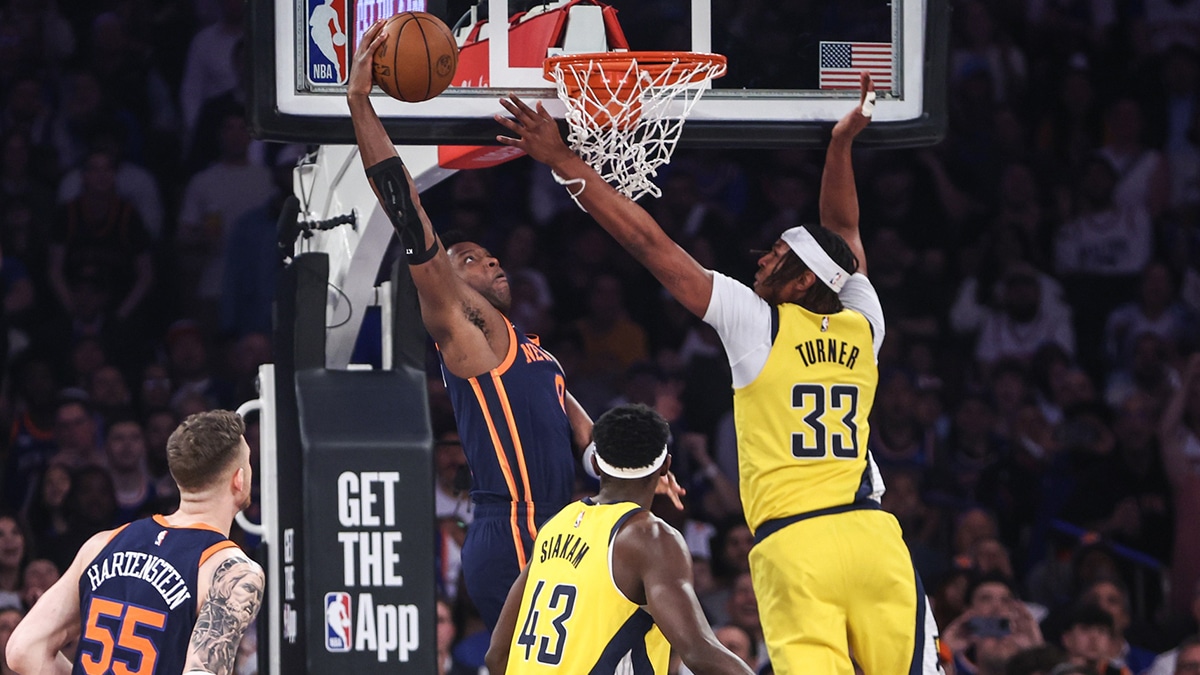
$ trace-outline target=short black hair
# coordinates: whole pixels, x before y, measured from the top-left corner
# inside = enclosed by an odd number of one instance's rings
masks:
[[[1107,629],[1110,633],[1115,631],[1115,622],[1112,615],[1097,605],[1090,603],[1082,603],[1077,605],[1072,609],[1064,626],[1064,632],[1076,627],[1099,627]]]
[[[1019,593],[1012,579],[1004,574],[997,572],[990,572],[986,573],[978,574],[973,575],[968,584],[964,598],[967,604],[970,605],[976,592],[981,586],[992,583],[1002,585],[1008,588],[1014,597],[1019,599]]]
[[[450,248],[458,244],[469,241],[474,241],[465,231],[453,229],[445,232],[437,233],[444,249],[448,252]]]
[[[649,466],[662,452],[670,435],[669,425],[656,411],[642,404],[627,404],[612,409],[602,415],[594,424],[593,433],[597,454],[606,462],[618,468],[639,468]]]
[[[1006,665],[1005,675],[1030,675],[1036,673],[1048,673],[1059,664],[1063,662],[1065,657],[1059,649],[1053,645],[1045,644],[1026,649],[1012,656]]]

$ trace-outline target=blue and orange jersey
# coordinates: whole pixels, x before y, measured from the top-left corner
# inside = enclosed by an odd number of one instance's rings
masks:
[[[477,504],[501,503],[524,504],[532,535],[536,534],[534,510],[550,517],[571,501],[575,471],[571,429],[565,407],[565,379],[558,361],[539,345],[538,341],[515,330],[510,322],[508,326],[510,337],[509,350],[502,363],[491,371],[466,379],[451,374],[443,364],[442,371],[473,480],[472,499]]]
[[[202,527],[172,527],[160,515],[134,522],[117,530],[103,549],[84,570],[79,582],[81,622],[79,653],[72,672],[76,675],[105,675],[111,673],[179,674],[183,670],[188,645],[197,617],[199,567],[217,551],[236,546],[222,532]]]

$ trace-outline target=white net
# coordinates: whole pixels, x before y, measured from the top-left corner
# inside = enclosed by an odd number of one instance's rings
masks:
[[[587,59],[585,55],[577,55],[568,60],[558,60],[547,73],[556,83],[558,96],[568,108],[565,118],[569,126],[568,143],[606,182],[635,201],[647,193],[657,198],[662,192],[652,181],[659,166],[668,163],[682,131],[685,119],[712,79],[724,75],[726,60],[719,55],[689,54],[666,59],[650,54],[640,57],[635,53],[624,53],[620,59],[612,59],[612,54],[596,55],[604,58]]]

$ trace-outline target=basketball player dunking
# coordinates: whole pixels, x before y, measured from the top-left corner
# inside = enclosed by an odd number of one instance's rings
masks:
[[[851,161],[851,141],[869,123],[875,96],[869,77],[862,75],[862,101],[836,124],[828,150],[820,197],[820,224],[790,228],[759,259],[753,289],[704,267],[669,238],[646,211],[614,189],[563,143],[557,124],[540,105],[534,111],[514,96],[501,102],[513,117],[496,119],[518,137],[500,139],[548,165],[562,180],[584,185],[576,196],[580,204],[690,311],[716,328],[732,368],[741,494],[745,515],[757,541],[750,555],[751,572],[770,659],[776,673],[853,673],[850,650],[867,675],[941,672],[936,657],[936,627],[896,519],[879,507],[883,486],[867,447],[869,416],[878,382],[876,358],[885,333],[880,301],[868,278],[858,225],[859,211]]]
[[[380,22],[367,29],[354,56],[346,95],[366,175],[399,236],[418,293],[424,325],[437,344],[444,377],[473,481],[474,518],[461,551],[466,588],[489,630],[495,625],[511,584],[526,564],[539,526],[569,502],[574,488],[575,455],[590,444],[592,423],[589,416],[567,391],[561,366],[533,337],[518,332],[506,316],[511,300],[508,281],[496,258],[475,242],[450,238],[439,239],[421,205],[419,195],[368,98],[372,87],[372,55],[384,39]]]
[[[169,468],[180,489],[180,508],[173,514],[139,520],[117,529],[98,533],[83,545],[69,569],[37,602],[11,636],[6,654],[10,667],[20,674],[139,672],[148,675],[207,675],[232,672],[240,640],[261,606],[264,584],[262,569],[226,538],[235,514],[251,502],[250,448],[243,438],[244,422],[235,412],[213,411],[191,415],[170,436],[167,446]],[[78,639],[78,653],[73,666],[60,650]]]

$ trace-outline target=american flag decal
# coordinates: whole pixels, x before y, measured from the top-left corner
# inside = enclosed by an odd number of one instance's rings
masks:
[[[860,73],[864,70],[870,74],[877,89],[885,91],[893,87],[893,62],[892,43],[856,42],[834,42],[820,41],[819,46],[819,89],[858,89]]]

